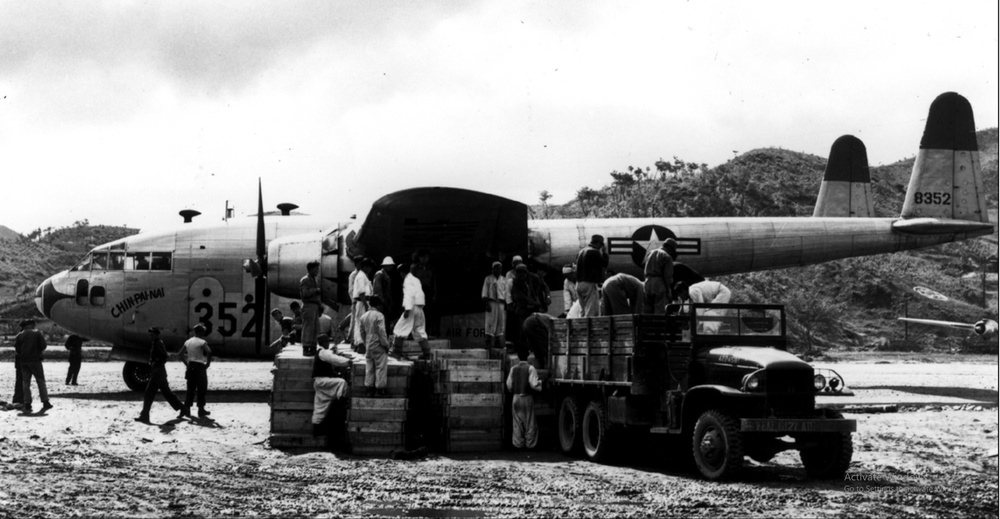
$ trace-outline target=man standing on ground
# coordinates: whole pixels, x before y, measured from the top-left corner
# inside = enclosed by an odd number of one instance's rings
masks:
[[[644,297],[643,314],[664,315],[666,311],[666,306],[670,300],[670,289],[673,283],[673,261],[676,256],[676,242],[673,238],[669,238],[658,248],[654,249],[646,255],[644,269]]]
[[[485,277],[481,292],[481,296],[485,306],[485,324],[486,348],[503,348],[506,318],[507,283],[502,274],[502,264],[496,260],[492,265],[492,272]]]
[[[577,290],[582,310],[582,317],[599,316],[599,297],[598,292],[599,286],[604,280],[604,270],[609,264],[609,255],[604,246],[604,238],[600,235],[593,235],[590,243],[580,251],[577,257]]]
[[[527,362],[528,354],[526,349],[520,348],[518,352],[519,363],[512,367],[506,380],[506,387],[513,394],[512,411],[513,418],[512,443],[515,448],[526,448],[530,449],[536,447],[538,430],[535,417],[532,392],[541,390],[541,382],[534,367]]]
[[[201,322],[194,326],[195,336],[187,340],[181,349],[180,356],[181,360],[187,367],[185,378],[187,379],[187,390],[184,405],[178,418],[191,417],[190,410],[197,393],[198,416],[203,419],[211,413],[205,409],[207,386],[207,370],[212,360],[212,352],[207,342],[204,338],[206,334],[206,328]]]
[[[21,322],[22,332],[15,338],[15,351],[20,359],[23,388],[23,415],[32,414],[31,378],[34,377],[38,386],[39,398],[43,404],[40,412],[43,413],[53,407],[49,401],[42,362],[43,356],[43,351],[47,348],[47,344],[42,333],[35,329],[35,320],[27,319]]]
[[[313,362],[313,369],[312,373],[314,392],[314,408],[312,416],[313,434],[318,436],[323,433],[323,423],[327,416],[331,403],[342,398],[346,392],[347,386],[346,379],[336,376],[336,368],[344,368],[350,366],[351,360],[334,353],[329,347],[329,337],[322,335],[317,338],[318,350]]]
[[[69,366],[66,379],[66,385],[78,385],[77,379],[82,363],[82,344],[87,340],[75,334],[71,334],[66,340],[65,347],[69,352]]]
[[[160,339],[160,329],[152,326],[148,331],[151,343],[150,350],[150,378],[145,391],[142,410],[136,421],[150,423],[150,412],[152,404],[158,391],[162,393],[164,397],[175,411],[183,410],[183,405],[170,389],[165,365],[168,359],[168,355],[165,345]]]
[[[398,356],[402,356],[403,341],[412,333],[414,339],[418,341],[422,350],[421,359],[430,359],[430,351],[426,329],[424,310],[425,298],[420,280],[409,271],[413,266],[408,267],[404,265],[399,268],[404,275],[403,288],[403,314],[393,329],[394,341],[393,349]]]
[[[361,316],[359,325],[365,346],[366,369],[365,374],[365,386],[370,393],[374,390],[375,395],[381,397],[386,395],[388,355],[389,341],[385,329],[385,323],[384,314],[379,310],[383,303],[378,295],[372,295],[369,300],[371,308]]]
[[[316,261],[312,261],[307,264],[307,275],[301,278],[299,290],[302,303],[302,334],[303,354],[310,357],[316,353],[316,344],[318,318],[322,311],[320,288],[318,279],[320,263]]]

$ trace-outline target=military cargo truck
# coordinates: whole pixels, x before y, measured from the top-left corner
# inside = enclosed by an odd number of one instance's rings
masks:
[[[817,369],[787,351],[785,311],[782,305],[734,304],[691,304],[681,316],[623,315],[574,319],[555,319],[550,340],[548,393],[553,400],[559,444],[564,453],[583,453],[589,460],[602,461],[615,446],[625,428],[678,437],[684,446],[676,456],[693,462],[704,477],[714,480],[731,478],[738,474],[746,456],[763,463],[784,450],[797,449],[807,474],[815,478],[840,478],[847,469],[853,455],[852,436],[857,424],[834,410],[816,408],[817,395],[851,395],[842,377],[832,370]]]

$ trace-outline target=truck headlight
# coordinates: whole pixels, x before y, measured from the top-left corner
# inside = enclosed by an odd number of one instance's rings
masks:
[[[749,392],[759,391],[763,389],[764,383],[764,373],[762,369],[757,371],[743,377],[743,384],[742,391]]]
[[[814,376],[813,382],[814,384],[814,389],[817,391],[822,391],[826,387],[827,383],[827,379],[822,375],[818,374]]]

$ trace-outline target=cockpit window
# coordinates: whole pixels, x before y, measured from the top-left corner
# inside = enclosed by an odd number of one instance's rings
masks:
[[[125,252],[114,252],[114,251],[109,254],[109,261],[108,270],[124,270],[125,264]]]
[[[91,262],[91,255],[89,254],[74,266],[69,270],[73,272],[89,271]]]
[[[107,270],[108,262],[108,252],[95,252],[91,255],[92,257],[91,270]]]

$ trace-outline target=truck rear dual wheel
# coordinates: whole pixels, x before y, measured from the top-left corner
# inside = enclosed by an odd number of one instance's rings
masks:
[[[833,432],[819,434],[815,445],[799,450],[800,458],[807,473],[812,479],[827,479],[842,478],[849,467],[853,454],[852,432]],[[825,415],[829,419],[843,419],[843,415],[836,411],[828,410]]]
[[[612,443],[609,439],[609,427],[606,407],[602,402],[591,401],[584,412],[582,424],[583,448],[588,459],[595,462],[604,461],[608,458]]]
[[[569,396],[565,396],[560,403],[559,412],[557,419],[558,436],[561,450],[564,454],[573,455],[577,454],[582,448],[582,418],[581,405],[579,399]]]
[[[692,451],[695,464],[702,475],[711,480],[728,479],[737,474],[742,466],[744,454],[741,435],[736,420],[721,411],[711,410],[704,412],[696,422],[692,437]]]
[[[148,364],[130,361],[126,361],[123,370],[123,378],[126,385],[129,389],[135,392],[141,392],[145,390],[150,378],[151,370]]]

